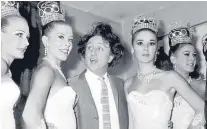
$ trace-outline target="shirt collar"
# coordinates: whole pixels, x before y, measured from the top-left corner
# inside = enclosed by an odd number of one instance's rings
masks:
[[[88,69],[86,71],[86,76],[87,76],[94,79],[95,77],[95,79],[99,79],[100,77],[95,74]],[[106,72],[103,77],[106,79],[107,77],[108,79],[108,75],[107,72]]]

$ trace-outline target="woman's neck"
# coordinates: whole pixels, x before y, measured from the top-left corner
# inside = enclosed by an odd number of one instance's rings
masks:
[[[189,77],[189,73],[184,71],[178,70],[175,71],[178,72],[183,78],[188,79]]]
[[[9,67],[11,66],[11,64],[14,60],[15,59],[11,56],[10,56],[7,54],[3,52],[1,54],[1,58],[6,62]]]
[[[60,66],[61,65],[61,61],[56,58],[53,56],[48,55],[44,57],[46,58],[55,64],[55,65]]]
[[[141,73],[139,72],[143,73],[147,73],[150,72],[154,67],[155,69],[155,66],[153,62],[148,63],[144,63],[140,62],[138,64],[138,71],[136,72]]]

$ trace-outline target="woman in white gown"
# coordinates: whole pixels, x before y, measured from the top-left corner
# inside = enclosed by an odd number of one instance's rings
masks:
[[[188,27],[183,27],[179,24],[178,23],[172,25],[176,27],[173,28],[169,34],[170,50],[169,55],[175,71],[179,73],[184,79],[186,79],[189,84],[189,86],[195,90],[198,95],[204,99],[205,93],[205,81],[199,77],[199,73],[197,72],[195,67],[196,65],[197,52],[192,40],[193,36],[193,32],[190,28],[190,26]],[[177,93],[176,94],[174,100],[174,106],[172,115],[173,129],[187,129],[191,123],[195,113],[191,106]],[[179,33],[176,36],[175,33]]]
[[[61,62],[66,60],[72,48],[72,44],[73,36],[72,28],[65,22],[65,15],[64,10],[60,9],[60,6],[58,2],[38,2],[38,7],[41,20],[43,26],[42,41],[45,47],[45,56],[42,61],[38,66],[35,71],[32,77],[31,84],[31,90],[26,103],[23,113],[23,119],[25,124],[25,128],[30,129],[47,129],[45,128],[54,129],[76,129],[76,121],[73,108],[74,104],[75,104],[76,94],[70,86],[68,86],[67,81],[64,75],[61,70]]]
[[[127,98],[129,110],[129,129],[168,129],[168,123],[171,117],[171,113],[173,106],[173,98],[176,90],[189,104],[191,104],[196,113],[196,116],[192,125],[193,127],[202,125],[204,120],[204,102],[200,96],[195,93],[188,85],[188,84],[180,75],[173,71],[164,71],[160,69],[156,68],[155,63],[156,58],[156,54],[158,47],[157,39],[158,27],[158,21],[154,18],[143,16],[139,16],[134,20],[132,30],[132,41],[133,51],[131,51],[135,54],[138,64],[137,75],[133,77],[128,79],[125,84],[125,90]]]
[[[11,72],[9,68],[14,59],[21,59],[24,57],[24,53],[26,50],[28,45],[29,29],[27,22],[22,16],[20,16],[18,8],[18,3],[13,1],[1,1],[1,75],[0,96],[0,129],[15,129],[14,108],[17,101],[20,95],[20,91],[18,87],[12,79],[11,76],[12,78]]]

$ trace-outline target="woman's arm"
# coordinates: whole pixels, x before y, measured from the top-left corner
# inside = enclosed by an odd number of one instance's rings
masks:
[[[195,118],[199,118],[198,117],[202,120],[197,120],[200,122],[205,121],[204,114],[204,105],[205,103],[203,99],[191,88],[185,79],[180,76],[180,75],[175,72],[171,71],[173,72],[170,72],[169,78],[167,80],[173,84],[173,87],[171,88],[175,88],[178,93],[185,99],[194,110],[195,112]],[[196,127],[197,126],[195,119],[194,120],[192,123],[192,126]],[[200,117],[201,115],[201,119]]]
[[[131,79],[127,79],[124,84],[125,95],[127,99],[129,88],[133,81],[133,78],[129,78]],[[133,113],[130,108],[128,104],[128,109],[129,123],[129,128],[127,129],[133,129]]]
[[[41,67],[43,68],[38,69],[32,78],[31,82],[31,86],[32,88],[28,97],[23,113],[23,119],[25,124],[28,129],[38,129],[41,125],[44,119],[44,111],[46,103],[50,88],[52,85],[55,78],[55,74],[50,68],[46,67]]]

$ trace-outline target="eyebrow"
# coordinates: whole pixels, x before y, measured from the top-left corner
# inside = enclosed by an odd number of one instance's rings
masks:
[[[143,41],[145,40],[139,39],[136,41]],[[156,41],[154,40],[149,40],[152,41]]]
[[[25,31],[21,30],[17,30],[15,31],[20,31],[25,33]]]
[[[60,33],[55,33],[58,34],[64,35],[66,34]]]

